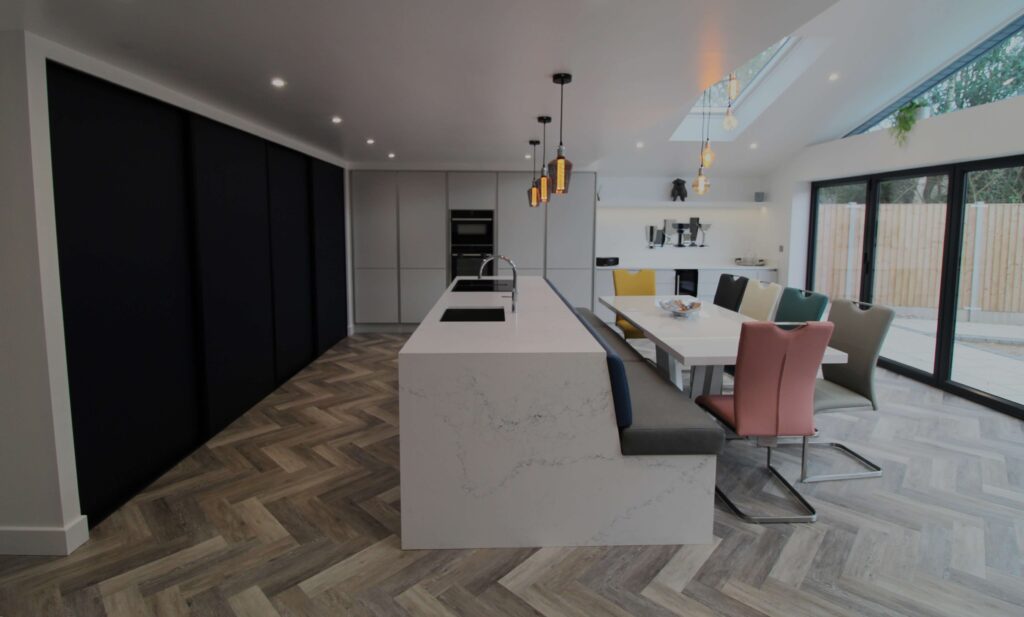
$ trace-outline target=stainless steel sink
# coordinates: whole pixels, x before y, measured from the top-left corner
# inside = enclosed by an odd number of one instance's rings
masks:
[[[505,322],[505,310],[501,307],[495,308],[450,308],[445,310],[440,319],[441,322]]]
[[[452,290],[454,292],[507,292],[512,290],[512,282],[508,280],[478,279],[480,280],[470,279],[463,279],[456,282]]]

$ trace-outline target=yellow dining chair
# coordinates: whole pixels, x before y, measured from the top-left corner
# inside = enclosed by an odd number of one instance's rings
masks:
[[[656,295],[655,270],[641,270],[634,272],[628,270],[621,269],[613,271],[613,279],[616,296],[652,296]],[[644,338],[643,333],[623,318],[618,317],[615,324],[621,329],[625,338]]]

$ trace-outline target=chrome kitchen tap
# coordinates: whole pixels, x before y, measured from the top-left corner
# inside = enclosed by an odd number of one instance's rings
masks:
[[[497,258],[506,262],[511,266],[513,273],[511,299],[511,312],[516,312],[517,288],[517,269],[515,263],[510,259],[502,254],[497,256],[490,254],[486,255],[480,267],[478,275],[478,279],[482,278],[486,265]]]

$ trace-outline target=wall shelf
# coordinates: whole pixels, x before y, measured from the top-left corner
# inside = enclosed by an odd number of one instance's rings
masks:
[[[633,209],[640,208],[689,209],[752,209],[768,205],[768,202],[738,201],[692,201],[682,202],[646,200],[620,200],[602,200],[597,202],[597,208]]]

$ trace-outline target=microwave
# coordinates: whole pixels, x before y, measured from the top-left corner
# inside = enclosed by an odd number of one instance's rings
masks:
[[[450,243],[452,247],[461,246],[494,246],[494,212],[490,210],[451,210],[450,215]]]

